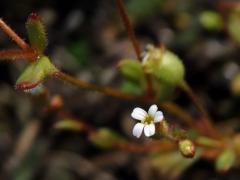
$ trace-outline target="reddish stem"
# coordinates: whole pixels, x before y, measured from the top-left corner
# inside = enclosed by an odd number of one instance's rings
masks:
[[[33,61],[37,59],[37,55],[34,50],[28,49],[30,50],[6,50],[0,51],[0,59],[6,60],[10,60],[25,59],[31,61]]]
[[[23,50],[29,49],[29,45],[20,37],[3,21],[0,17],[0,28],[15,42],[20,48],[25,49]]]
[[[128,35],[131,40],[133,46],[135,50],[138,60],[141,61],[141,52],[140,47],[134,32],[133,27],[126,12],[124,5],[122,0],[116,0],[118,9],[119,9],[119,12],[126,29],[127,29]]]
[[[136,54],[138,60],[141,62],[142,58],[141,57],[141,50],[138,42],[134,32],[134,29],[126,12],[126,10],[124,4],[122,0],[116,0],[118,9],[119,9],[119,12],[125,27],[127,29],[128,35],[131,41]],[[147,74],[145,74],[147,82],[147,88],[146,90],[147,96],[149,99],[153,99],[154,97],[154,93],[151,79],[149,75]]]
[[[236,8],[240,8],[240,2],[220,2],[218,6],[220,8],[218,9],[225,10],[230,10],[234,8],[235,9]]]
[[[200,112],[202,116],[201,120],[202,124],[205,128],[204,129],[206,133],[212,137],[216,138],[220,138],[221,136],[217,129],[215,128],[208,113],[205,109],[202,102],[199,98],[194,92],[191,88],[185,81],[184,83],[182,83],[180,87],[181,87],[192,101],[195,106],[199,112]]]

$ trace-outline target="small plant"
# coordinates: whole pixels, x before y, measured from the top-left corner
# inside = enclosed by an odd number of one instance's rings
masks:
[[[47,88],[43,86],[45,78],[50,77],[57,79],[85,90],[96,91],[105,95],[136,103],[137,108],[133,109],[131,116],[139,122],[134,125],[132,134],[139,139],[143,131],[145,136],[154,140],[146,144],[139,144],[128,140],[113,130],[106,127],[98,129],[84,122],[70,118],[63,119],[54,125],[55,130],[63,130],[82,131],[88,134],[89,140],[98,147],[105,149],[118,149],[131,152],[144,152],[149,155],[153,166],[157,164],[170,168],[178,164],[179,174],[198,159],[203,158],[209,159],[215,162],[217,170],[222,171],[226,171],[237,164],[240,154],[238,141],[232,140],[239,138],[239,133],[229,135],[219,130],[212,120],[200,99],[194,92],[185,79],[185,68],[180,57],[170,50],[163,46],[159,47],[152,45],[148,45],[145,51],[142,51],[136,38],[133,29],[126,12],[122,0],[116,0],[119,11],[131,41],[137,57],[136,59],[125,58],[119,62],[118,68],[124,79],[123,84],[128,87],[133,87],[121,90],[104,86],[100,86],[86,82],[71,76],[63,72],[53,64],[50,57],[45,54],[45,50],[48,42],[44,26],[40,18],[37,14],[33,13],[29,16],[26,25],[29,43],[26,42],[20,37],[0,18],[0,28],[18,45],[20,49],[15,50],[4,50],[0,51],[0,59],[16,61],[24,59],[29,63],[20,75],[16,82],[15,88],[18,90],[23,90],[34,95],[45,94]],[[198,119],[175,103],[171,98],[177,89],[183,90],[189,98],[199,113]],[[58,108],[62,106],[62,99],[54,96],[48,104],[45,112]],[[216,14],[209,13],[202,16],[202,23],[205,23],[207,27],[214,29],[216,25],[209,25],[208,16]],[[180,124],[175,124],[170,121],[167,114],[172,114],[184,125],[184,129]],[[139,104],[143,105],[151,105],[147,113],[143,108],[138,108]],[[167,159],[160,153],[166,148]],[[230,24],[229,28],[232,33],[234,28]],[[187,157],[189,161],[182,160]],[[153,151],[157,156],[152,156]],[[231,21],[234,21],[234,17],[231,17]],[[158,112],[158,107],[162,110]],[[218,15],[216,18],[220,21]],[[165,164],[161,162],[164,159]],[[180,159],[178,155],[182,155]],[[185,163],[182,167],[181,163]],[[166,144],[165,139],[168,140]],[[177,151],[181,152],[176,154]]]

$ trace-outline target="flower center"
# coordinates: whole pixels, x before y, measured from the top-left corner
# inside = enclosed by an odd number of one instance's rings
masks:
[[[144,119],[142,123],[147,124],[151,124],[153,122],[153,118],[151,116],[147,115]]]

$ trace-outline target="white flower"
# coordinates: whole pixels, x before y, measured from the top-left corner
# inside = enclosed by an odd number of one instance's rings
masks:
[[[158,109],[157,105],[154,104],[149,108],[148,113],[143,109],[138,107],[134,109],[131,115],[134,119],[139,120],[141,121],[134,126],[133,131],[133,135],[137,137],[138,139],[141,135],[143,130],[144,130],[144,135],[148,137],[154,135],[155,133],[155,127],[154,123],[158,123],[162,121],[163,119],[163,114],[161,111],[157,111]]]

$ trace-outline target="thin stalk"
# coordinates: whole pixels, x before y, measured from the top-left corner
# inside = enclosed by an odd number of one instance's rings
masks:
[[[23,50],[29,49],[29,45],[20,37],[3,21],[0,17],[0,28],[15,42],[20,48],[25,49]]]
[[[187,83],[188,82],[183,82],[180,86],[181,88],[188,96],[192,101],[195,106],[202,116],[201,120],[206,128],[205,131],[213,137],[221,137],[220,134],[216,128],[214,128],[213,124],[209,115],[207,111],[204,107],[202,102],[201,101],[191,88]]]
[[[81,80],[75,78],[71,76],[60,71],[59,71],[54,74],[54,77],[65,82],[73,85],[79,88],[89,90],[96,91],[105,95],[122,99],[130,101],[134,101],[146,104],[150,104],[154,103],[154,101],[150,99],[129,94],[123,92],[113,88],[107,87],[98,86]],[[159,107],[171,113],[177,117],[184,123],[191,127],[195,127],[194,124],[194,120],[189,113],[177,105],[171,102],[167,102],[169,103],[163,103],[159,104]]]
[[[84,89],[96,91],[104,94],[108,96],[116,97],[122,99],[131,100],[135,100],[136,98],[136,97],[122,92],[116,89],[115,89],[108,87],[103,87],[92,84],[75,78],[71,76],[60,71],[56,72],[53,76],[68,83],[81,88],[82,89]]]
[[[134,29],[132,25],[126,12],[126,10],[124,4],[122,0],[116,0],[117,6],[121,17],[125,27],[127,29],[128,35],[132,43],[134,49],[136,53],[138,59],[141,63],[141,50],[138,42],[133,29]]]
[[[179,106],[177,104],[170,102],[166,102],[168,103],[163,103],[158,106],[164,109],[167,109],[168,110],[182,121],[182,122],[190,127],[197,128],[194,122],[194,120],[190,114],[184,110]]]
[[[225,1],[227,2],[220,2],[218,5],[219,9],[222,10],[229,10],[235,8],[236,9],[240,7],[240,3],[236,1],[237,2],[231,1],[233,2],[229,2]]]
[[[14,60],[25,59],[30,61],[31,62],[37,58],[37,54],[32,50],[30,49],[28,50],[6,50],[0,51],[0,60]]]
[[[135,51],[137,58],[140,62],[142,61],[141,54],[141,49],[138,41],[134,32],[134,29],[130,20],[127,14],[124,4],[122,0],[116,0],[117,6],[121,17],[125,27],[128,33],[129,38],[131,41],[133,47]],[[153,87],[151,79],[149,75],[145,73],[145,75],[147,82],[147,87],[146,91],[147,95],[148,98],[152,99],[154,98],[154,94]]]

